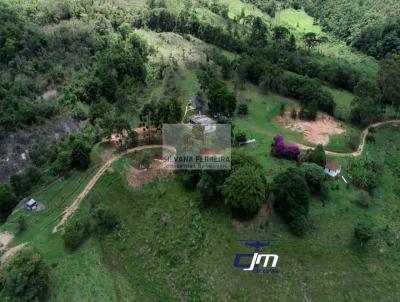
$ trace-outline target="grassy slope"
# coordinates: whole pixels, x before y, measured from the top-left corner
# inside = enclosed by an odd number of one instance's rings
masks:
[[[398,232],[400,227],[396,221],[396,214],[400,209],[394,191],[399,181],[386,169],[381,186],[374,195],[374,204],[368,209],[362,209],[350,202],[356,191],[339,182],[340,190],[330,192],[329,202],[324,206],[316,199],[312,204],[311,215],[315,228],[305,240],[300,240],[292,236],[277,216],[271,215],[267,229],[260,229],[260,224],[268,218],[260,218],[254,223],[240,223],[232,220],[229,213],[221,206],[203,208],[196,203],[197,195],[184,190],[175,178],[147,186],[139,190],[134,190],[128,186],[123,174],[125,162],[115,164],[115,173],[106,174],[95,187],[74,219],[87,214],[88,199],[97,199],[111,206],[123,219],[123,228],[119,234],[112,234],[99,241],[95,238],[90,239],[76,252],[72,254],[65,251],[59,234],[53,235],[51,231],[65,206],[73,200],[73,195],[62,205],[61,197],[73,189],[81,175],[91,175],[92,171],[81,173],[74,172],[69,179],[54,185],[37,198],[47,202],[46,211],[27,216],[29,231],[16,237],[15,244],[27,241],[41,250],[51,267],[52,291],[49,301],[62,301],[82,298],[86,301],[175,301],[182,297],[192,301],[202,296],[203,300],[214,301],[232,300],[239,301],[263,301],[267,295],[271,301],[297,301],[302,299],[316,301],[362,301],[373,300],[398,301],[399,297],[395,287],[398,282],[399,273],[392,247],[385,246],[383,234],[368,247],[368,253],[361,253],[353,249],[351,241],[354,221],[366,213],[374,217],[379,226],[389,225],[392,233]],[[244,129],[248,135],[257,139],[257,145],[245,147],[245,151],[256,156],[265,168],[268,179],[292,163],[271,158],[268,154],[272,136],[277,132],[283,132],[289,140],[302,142],[301,135],[280,129],[273,121],[282,101],[289,106],[294,101],[274,95],[263,96],[253,87],[242,93],[251,99],[249,117],[235,119],[237,129]],[[275,276],[250,274],[233,270],[232,263],[235,253],[247,251],[237,240],[245,238],[268,239],[274,243],[269,251],[280,255],[280,273]],[[389,141],[394,146],[400,143],[399,132],[388,128],[379,131],[377,145],[367,145],[367,152],[378,159]],[[184,68],[181,84],[185,97],[198,87],[194,73]],[[338,91],[336,97],[340,106],[346,107],[351,95]],[[2,229],[14,228],[12,224],[5,224]],[[378,256],[385,256],[380,264]],[[344,164],[345,159],[336,159]]]
[[[205,208],[197,202],[198,195],[183,189],[176,177],[151,184],[138,190],[130,188],[124,176],[125,164],[117,163],[113,173],[106,173],[85,201],[80,215],[87,213],[89,199],[106,203],[118,212],[123,221],[122,228],[120,232],[101,238],[100,250],[93,239],[75,254],[79,259],[88,247],[101,252],[104,259],[100,270],[108,269],[108,278],[112,275],[115,294],[123,301],[175,301],[180,299],[210,301],[262,301],[267,294],[270,301],[296,301],[304,299],[314,301],[371,301],[375,300],[395,301],[399,300],[399,292],[394,289],[399,280],[399,269],[395,264],[398,260],[396,254],[398,243],[394,242],[391,247],[386,243],[400,228],[395,215],[400,209],[392,189],[398,182],[386,165],[379,189],[374,194],[373,201],[369,208],[362,208],[351,201],[356,192],[354,188],[347,188],[342,181],[332,182],[328,200],[324,206],[318,199],[312,201],[310,216],[314,227],[306,239],[297,239],[290,234],[286,227],[274,213],[268,217],[261,217],[251,222],[239,222],[232,219],[229,212],[219,204]],[[235,253],[247,251],[237,240],[244,238],[270,239],[273,243],[269,251],[280,255],[280,273],[276,275],[257,275],[234,270],[232,264]],[[369,215],[377,224],[377,238],[368,245],[366,251],[361,251],[354,247],[352,240],[353,224],[365,215]],[[378,142],[374,145],[367,145],[367,152],[372,156],[395,150],[400,141],[400,132],[389,127],[379,130],[376,135]],[[260,152],[257,156],[265,168],[269,181],[276,171],[285,168],[291,163],[270,158],[265,152]],[[66,291],[73,290],[77,295],[83,288],[65,284]],[[252,147],[246,147],[245,152],[257,154]],[[270,221],[266,229],[259,228],[266,220]],[[89,261],[80,270],[86,272]],[[109,288],[102,289],[105,297],[108,292]],[[382,231],[387,224],[390,231]],[[337,159],[344,164],[346,159]]]
[[[321,46],[318,51],[327,56],[333,58],[345,59],[356,68],[367,73],[368,75],[376,77],[378,70],[378,63],[374,59],[354,50],[343,42],[340,42],[331,35],[322,31],[320,26],[314,24],[314,19],[302,10],[295,10],[291,8],[278,12],[272,22],[273,25],[282,25],[286,26],[294,32],[299,39],[305,32],[314,32],[320,36],[326,36],[329,40],[329,42]],[[318,52],[314,55],[318,56]],[[322,60],[324,59],[320,56]]]

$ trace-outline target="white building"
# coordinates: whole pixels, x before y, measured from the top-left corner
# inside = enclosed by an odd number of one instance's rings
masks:
[[[195,124],[202,125],[204,128],[204,133],[207,134],[208,134],[217,130],[216,129],[215,121],[207,116],[199,114],[197,115],[195,115],[191,116],[189,120],[190,124]]]
[[[341,170],[341,165],[338,164],[330,160],[326,160],[326,163],[324,171],[326,174],[334,178],[338,176],[340,174]]]
[[[35,199],[31,198],[32,199],[28,200],[25,204],[27,208],[27,209],[31,210],[35,210],[37,207],[37,201]]]

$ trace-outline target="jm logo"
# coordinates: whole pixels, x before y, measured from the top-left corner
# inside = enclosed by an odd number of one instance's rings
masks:
[[[249,271],[259,273],[274,273],[278,272],[277,263],[280,256],[273,254],[264,254],[260,253],[261,248],[269,246],[271,244],[267,241],[257,241],[243,240],[245,246],[255,249],[255,252],[251,254],[236,254],[234,261],[234,268],[240,268],[245,271]],[[244,263],[243,259],[251,259],[251,262]]]

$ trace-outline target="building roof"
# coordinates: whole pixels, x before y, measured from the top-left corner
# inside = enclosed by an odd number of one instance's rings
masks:
[[[193,123],[197,124],[206,125],[215,124],[215,121],[207,116],[198,114],[199,115],[194,115],[190,117],[190,121]]]
[[[26,202],[26,205],[30,207],[31,206],[35,205],[37,203],[35,199],[31,198],[30,200]]]
[[[326,160],[326,163],[325,168],[335,171],[339,170],[341,169],[341,165],[338,164],[333,161],[329,160]]]

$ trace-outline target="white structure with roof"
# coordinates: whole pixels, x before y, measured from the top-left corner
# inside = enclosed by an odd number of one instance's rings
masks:
[[[196,115],[191,116],[189,120],[190,124],[196,124],[204,126],[204,133],[207,134],[216,131],[216,128],[215,121],[209,117],[204,115],[198,114]]]
[[[324,171],[326,174],[334,178],[338,176],[340,174],[341,170],[341,165],[338,164],[330,160],[326,160],[326,163]]]
[[[28,200],[25,204],[27,208],[27,209],[31,210],[35,210],[37,207],[37,201],[34,199],[32,198]]]

